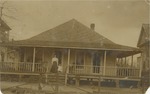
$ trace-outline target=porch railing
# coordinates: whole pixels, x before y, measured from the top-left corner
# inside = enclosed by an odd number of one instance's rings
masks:
[[[140,69],[136,68],[124,67],[108,66],[105,67],[105,73],[104,70],[104,66],[98,66],[84,65],[70,65],[69,68],[69,73],[75,74],[79,74],[90,75],[88,74],[92,75],[90,74],[97,75],[110,76],[125,77],[139,77]]]
[[[46,70],[45,66],[44,66],[40,63],[35,63],[34,67],[34,71],[32,70],[33,64],[30,62],[22,62],[18,63],[8,62],[0,62],[0,71],[3,72],[46,72]]]
[[[140,71],[140,69],[136,68],[132,68],[128,67],[130,68],[126,67],[118,67],[117,70],[117,76],[123,77],[127,76],[125,77],[139,77]]]
[[[100,75],[107,76],[128,77],[139,77],[140,71],[140,69],[136,68],[122,67],[110,66],[106,66],[104,69],[104,66],[100,66],[84,65],[70,65],[69,68],[69,73],[71,74],[75,74],[92,75]],[[47,69],[47,65],[46,67],[43,63],[35,63],[34,68],[34,70],[32,70],[33,68],[33,63],[29,62],[22,62],[18,63],[8,62],[0,62],[0,71],[3,72],[30,72],[41,73],[45,73]]]
[[[75,65],[77,66],[73,65],[70,65],[69,68],[69,72],[75,74],[86,74],[84,75],[89,74],[102,74],[103,72],[103,66],[93,66],[93,67],[90,65]]]

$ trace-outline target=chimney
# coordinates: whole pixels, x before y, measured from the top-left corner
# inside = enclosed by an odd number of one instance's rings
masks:
[[[95,24],[93,22],[90,26],[91,29],[94,30],[95,30]]]

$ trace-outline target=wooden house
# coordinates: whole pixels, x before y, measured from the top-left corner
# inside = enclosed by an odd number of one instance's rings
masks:
[[[141,49],[142,53],[140,59],[141,57],[141,62],[142,76],[142,85],[146,90],[150,85],[150,25],[148,24],[143,24],[141,30],[141,31],[137,45],[137,47],[139,47]]]
[[[150,25],[148,24],[143,24],[141,30],[141,31],[137,45],[137,47],[139,47],[142,51],[142,56],[141,54],[142,58],[143,65],[142,63],[143,67],[142,69],[145,70],[149,70],[150,68],[150,62],[149,64],[150,58],[149,54],[150,52],[149,53],[150,45],[150,36],[149,38],[150,34]]]
[[[98,33],[94,30],[95,26],[93,23],[90,27],[86,26],[74,19],[71,20],[55,27],[42,33],[25,40],[14,41],[7,43],[3,44],[3,46],[7,46],[8,50],[13,50],[12,53],[7,54],[8,58],[5,62],[1,62],[1,74],[10,73],[17,73],[25,75],[32,74],[46,73],[46,70],[48,66],[49,68],[53,56],[55,53],[58,59],[58,63],[62,66],[62,74],[64,74],[65,79],[65,83],[67,83],[67,80],[71,78],[76,80],[76,85],[79,85],[79,81],[85,79],[83,80],[90,79],[98,79],[100,76],[102,80],[109,79],[115,80],[118,83],[119,80],[123,80],[140,81],[141,73],[139,72],[141,72],[139,68],[132,67],[127,65],[126,57],[131,57],[131,61],[133,62],[133,56],[136,54],[140,53],[139,49],[131,47],[120,45],[115,43],[103,36]]]
[[[0,43],[4,43],[9,41],[9,32],[11,29],[1,18],[0,21]],[[6,61],[6,56],[5,58],[6,54],[5,56],[7,49],[4,47],[0,46],[0,61],[4,61],[4,58]]]
[[[9,32],[11,29],[1,18],[0,21],[0,42],[8,42],[9,40]]]

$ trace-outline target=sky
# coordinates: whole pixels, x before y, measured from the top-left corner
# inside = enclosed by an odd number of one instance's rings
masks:
[[[54,0],[24,0],[20,1],[14,0],[7,0],[7,3],[4,5],[12,9],[8,11],[6,8],[3,12],[14,17],[16,19],[13,19],[3,16],[4,19],[11,28],[10,34],[10,38],[12,38],[15,40],[20,40],[29,38],[54,27],[61,24],[74,18],[88,27],[89,27],[91,23],[95,23],[95,31],[116,43],[124,45],[136,47],[140,33],[141,29],[143,23],[147,24],[150,20],[149,19],[149,8],[150,4],[147,3],[146,0]]]

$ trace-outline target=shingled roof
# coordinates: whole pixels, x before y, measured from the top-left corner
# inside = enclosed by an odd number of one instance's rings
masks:
[[[38,41],[45,41],[60,42],[78,42],[83,43],[81,42],[88,43],[100,43],[102,41],[105,43],[113,44],[113,42],[106,38],[102,36],[96,32],[82,24],[76,20],[74,19],[71,20],[56,27],[46,31],[40,34],[29,39],[27,40],[31,41],[29,40],[33,41],[31,40]]]
[[[42,33],[32,37],[26,40],[15,41],[7,44],[8,45],[24,46],[39,47],[50,47],[67,48],[72,48],[89,49],[102,49],[113,50],[111,49],[119,50],[123,50],[128,51],[137,50],[136,48],[120,45],[113,42],[105,37],[101,35],[95,31],[86,26],[74,19],[71,20],[55,27]]]

